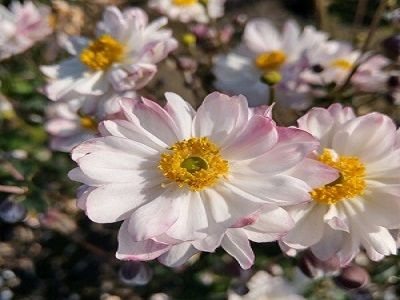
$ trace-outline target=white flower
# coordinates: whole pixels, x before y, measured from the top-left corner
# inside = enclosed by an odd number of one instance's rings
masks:
[[[373,113],[357,118],[351,108],[343,108],[338,104],[334,104],[327,109],[315,108],[298,120],[299,128],[308,131],[320,140],[322,148],[318,160],[336,169],[341,173],[336,181],[321,188],[314,189],[312,193],[312,201],[289,208],[289,212],[296,222],[296,226],[283,239],[285,250],[309,248],[318,259],[325,260],[337,254],[342,265],[348,264],[360,250],[362,246],[372,260],[378,260],[387,255],[396,254],[396,242],[388,230],[400,228],[400,192],[398,183],[400,178],[400,149],[398,141],[400,134],[392,120],[386,116],[378,113]]]
[[[333,83],[337,85],[342,85],[345,81],[354,67],[356,63],[360,58],[360,52],[353,49],[353,47],[347,43],[334,41],[329,41],[310,49],[307,53],[307,57],[309,61],[310,68],[300,75],[302,79],[311,84],[322,86]],[[382,56],[376,55],[369,57],[367,53],[359,62],[363,62],[352,77],[351,82],[360,90],[366,92],[373,92],[379,89],[376,77],[380,77],[385,73],[381,70],[391,62]]]
[[[311,187],[300,179],[286,173],[299,163],[317,146],[314,139],[304,131],[292,128],[279,129],[269,117],[249,112],[246,99],[242,96],[232,97],[217,93],[209,94],[196,113],[178,94],[166,93],[167,103],[164,109],[146,98],[140,101],[126,100],[121,103],[126,120],[104,121],[99,127],[102,137],[90,140],[74,148],[71,156],[80,166],[69,173],[70,178],[85,184],[79,195],[78,204],[94,222],[105,223],[124,221],[120,230],[118,257],[125,259],[148,260],[158,257],[178,242],[200,242],[192,244],[199,250],[219,244],[218,238],[229,228],[266,206],[271,209],[306,201],[310,198]],[[134,242],[138,242],[133,249],[130,245]],[[188,252],[183,246],[181,253]]]
[[[50,8],[44,5],[36,6],[30,1],[26,1],[22,4],[16,1],[12,1],[9,11],[5,6],[0,5],[0,60],[5,59],[11,56],[22,52],[33,46],[34,43],[42,39],[46,36],[50,34],[52,30],[48,22],[50,14]]]
[[[49,120],[45,123],[45,129],[51,135],[50,147],[54,150],[65,152],[70,152],[72,148],[83,142],[95,137],[98,133],[97,126],[97,122],[94,118],[87,115],[78,115],[78,111],[81,106],[81,101],[78,99],[68,101],[67,103],[63,102],[56,103],[49,107],[48,112],[47,111]]]
[[[74,58],[67,59],[58,65],[48,66],[42,66],[41,70],[48,77],[50,82],[45,88],[45,92],[51,100],[58,100],[73,91],[82,94],[101,95],[113,88],[117,93],[129,90],[136,90],[146,85],[153,77],[157,70],[156,63],[162,60],[173,50],[177,47],[177,41],[171,37],[172,32],[161,28],[167,23],[167,18],[161,18],[149,24],[145,12],[137,8],[129,8],[122,11],[113,6],[108,6],[104,12],[102,21],[97,24],[97,38],[91,42],[83,37],[71,37],[63,41],[63,46]]]
[[[264,271],[258,271],[255,275],[254,274],[247,284],[249,291],[246,295],[242,296],[238,295],[234,291],[230,291],[228,295],[228,300],[302,300],[306,299],[299,295],[294,286],[288,282],[282,277],[278,276],[273,276]]]
[[[167,15],[171,19],[186,23],[192,21],[203,23],[207,23],[210,18],[215,19],[224,16],[224,5],[227,0],[152,0],[149,2],[149,6],[163,14]]]
[[[317,44],[326,42],[327,34],[315,30],[313,27],[305,27],[302,33],[296,22],[287,21],[281,35],[267,20],[257,19],[249,22],[245,29],[243,43],[227,55],[217,57],[213,71],[217,79],[214,85],[220,90],[235,93],[242,93],[248,97],[250,105],[254,106],[269,102],[269,87],[259,79],[262,75],[272,70],[280,71],[284,79],[276,86],[277,94],[277,100],[298,109],[305,109],[310,103],[309,88],[299,80],[298,74],[307,67],[303,58],[303,53]]]

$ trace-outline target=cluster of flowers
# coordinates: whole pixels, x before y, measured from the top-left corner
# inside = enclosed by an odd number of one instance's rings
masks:
[[[276,241],[289,256],[308,248],[320,261],[336,257],[342,266],[348,265],[360,250],[364,249],[373,261],[397,252],[395,236],[400,228],[400,132],[390,118],[378,112],[358,117],[351,108],[334,103],[328,108],[314,108],[298,119],[298,127],[280,127],[272,118],[272,106],[256,106],[268,102],[269,87],[259,79],[277,71],[283,78],[275,87],[277,100],[299,109],[308,108],[311,99],[326,94],[329,88],[350,84],[362,91],[377,91],[395,76],[384,69],[390,61],[380,55],[362,54],[344,43],[329,40],[326,34],[309,27],[301,31],[295,22],[287,22],[281,36],[268,21],[260,19],[249,22],[244,31],[243,42],[231,53],[217,58],[215,64],[216,86],[221,90],[246,95],[230,96],[216,92],[207,96],[197,111],[175,93],[165,93],[166,106],[138,96],[137,91],[147,85],[157,72],[157,64],[179,45],[169,30],[163,29],[168,20],[163,17],[149,23],[146,13],[138,8],[128,8],[122,11],[112,6],[106,8],[93,41],[79,35],[61,39],[62,46],[73,56],[57,65],[40,67],[49,80],[43,92],[56,103],[52,105],[47,130],[53,137],[52,148],[72,152],[72,159],[79,165],[68,174],[71,179],[83,183],[78,193],[78,205],[94,221],[100,223],[123,222],[119,231],[117,258],[124,260],[158,260],[167,266],[179,266],[198,252],[213,252],[220,246],[238,261],[242,268],[249,268],[255,260],[250,241],[259,243]],[[223,1],[171,0],[152,0],[150,5],[174,19],[186,22],[191,20],[206,22],[223,14]],[[360,64],[351,78],[347,76],[355,64]]]
[[[374,53],[362,53],[347,42],[330,40],[326,33],[317,31],[313,26],[306,26],[302,33],[298,24],[293,21],[286,22],[281,34],[267,19],[257,19],[249,21],[244,31],[243,40],[230,54],[218,56],[213,72],[217,76],[216,87],[224,91],[245,94],[248,98],[249,102],[252,106],[259,105],[270,100],[269,86],[259,79],[277,71],[281,77],[275,87],[276,91],[276,100],[285,106],[298,110],[303,110],[309,108],[315,98],[323,97],[335,90],[339,90],[347,85],[354,90],[351,95],[358,93],[389,93],[395,102],[399,101],[398,71],[388,71],[391,61],[384,56]]]

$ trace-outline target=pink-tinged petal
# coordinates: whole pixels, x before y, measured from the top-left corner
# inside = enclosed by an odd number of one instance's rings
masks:
[[[293,228],[295,224],[293,220],[287,211],[279,207],[273,205],[265,204],[260,212],[258,219],[252,224],[246,227],[245,229],[255,231],[267,233],[277,233],[281,235],[287,232]]]
[[[83,142],[91,139],[97,136],[93,133],[89,131],[81,131],[66,137],[52,136],[50,142],[50,148],[56,151],[68,152],[69,153],[76,146]]]
[[[135,208],[156,198],[164,192],[164,189],[159,186],[150,186],[146,189],[130,183],[122,183],[118,184],[113,184],[105,185],[95,189],[88,194],[86,200],[86,213],[91,220],[98,223],[111,223],[123,220],[129,218]]]
[[[216,92],[214,92],[206,97],[204,101],[197,111],[197,113],[194,119],[193,130],[193,135],[199,137],[206,136],[219,145],[223,146],[234,138],[242,131],[248,120],[248,110],[246,98],[242,96],[232,97]]]
[[[170,267],[177,267],[185,263],[186,262],[194,255],[199,252],[188,242],[186,242],[178,245],[172,246],[170,250],[166,253],[162,255],[159,257],[159,261],[163,264]]]
[[[309,247],[319,242],[323,236],[324,226],[323,217],[327,209],[326,205],[321,205],[313,203],[307,203],[302,205],[298,205],[290,209],[289,213],[295,221],[296,223],[295,227],[282,239],[284,243],[293,248],[297,249],[301,249],[305,247]]]
[[[302,117],[297,120],[299,128],[308,132],[321,141],[321,144],[327,147],[330,147],[331,131],[334,125],[334,121],[330,113],[326,109],[316,107],[311,109],[312,110]]]
[[[260,115],[256,115],[250,119],[247,125],[238,137],[233,140],[230,144],[222,149],[222,156],[229,160],[241,160],[250,159],[262,155],[273,147],[278,142],[278,135],[274,121],[271,119]]]
[[[260,216],[260,214],[261,213],[257,212],[244,218],[240,219],[235,223],[231,226],[229,227],[232,228],[239,228],[249,226],[255,223]]]
[[[321,187],[334,181],[338,178],[339,174],[337,170],[326,165],[316,160],[312,159],[306,158],[297,165],[290,171],[290,175],[300,179],[307,183],[311,188],[316,188]]]
[[[171,116],[160,106],[155,102],[142,98],[141,101],[125,99],[121,102],[122,109],[127,119],[135,124],[140,124],[145,130],[149,132],[167,145],[171,146],[172,145],[183,138],[181,133]]]
[[[360,242],[360,238],[359,234],[352,229],[353,231],[351,235],[347,234],[345,235],[342,248],[336,254],[340,261],[340,266],[345,266],[349,264],[359,252]]]
[[[311,134],[303,130],[292,127],[286,128],[288,127],[277,127],[279,138],[279,144],[276,146],[285,146],[289,144],[294,145],[302,145],[308,147],[308,151],[310,152],[319,148],[320,144],[318,140],[314,138]]]
[[[113,36],[117,36],[118,38],[122,31],[123,32],[127,30],[127,25],[125,21],[125,19],[120,10],[115,6],[107,6],[104,11],[102,21],[98,23],[97,28],[97,34],[99,35],[106,34],[110,34]]]
[[[139,157],[145,157],[149,158],[153,157],[159,153],[157,151],[145,145],[138,142],[119,137],[110,136],[106,137],[94,138],[86,142],[81,143],[81,144],[73,149],[72,154],[72,159],[76,161],[82,157],[90,153],[100,151],[108,151],[116,153],[130,153]]]
[[[56,118],[54,119],[50,119],[45,125],[45,129],[49,134],[58,136],[63,137],[67,137],[71,135],[76,134],[80,129],[80,123],[75,120],[71,120],[60,118]]]
[[[260,208],[261,204],[256,202],[258,199],[249,195],[245,195],[238,193],[230,188],[228,184],[221,184],[211,189],[207,189],[201,192],[202,193],[203,203],[206,209],[209,220],[209,230],[215,233],[220,233],[237,222],[241,219],[256,212]]]
[[[254,107],[249,107],[249,119],[250,119],[255,115],[261,115],[272,119],[272,110],[274,106],[274,104],[270,105],[272,106],[265,105],[261,105]]]
[[[326,226],[322,238],[318,243],[311,246],[311,250],[314,255],[319,259],[323,261],[327,260],[332,257],[340,250],[343,245],[345,232],[341,231],[334,230]]]
[[[124,138],[139,142],[149,147],[158,151],[164,151],[168,147],[165,143],[155,136],[143,128],[138,121],[134,123],[124,120],[114,120],[112,121],[108,120],[100,123],[98,129],[102,136],[112,136]]]
[[[148,159],[125,153],[120,153],[113,151],[96,151],[86,155],[77,161],[78,164],[84,174],[93,179],[107,183],[120,183],[127,182],[125,183],[133,182],[137,185],[142,185],[149,181],[161,183],[164,179],[159,171],[157,167],[158,162],[155,160]]]
[[[135,28],[139,29],[143,28],[143,29],[147,26],[148,22],[148,17],[145,11],[142,9],[135,7],[127,7],[129,8],[124,9],[122,13],[124,18],[130,21],[130,24],[134,25]]]
[[[345,210],[341,204],[342,203],[339,203],[335,205],[330,205],[328,210],[324,216],[324,222],[327,224],[334,230],[344,231],[350,233],[350,224],[348,218],[345,213]]]
[[[254,175],[257,173],[270,176],[278,175],[288,171],[297,166],[297,164],[303,161],[310,152],[310,148],[308,144],[305,143],[301,144],[289,144],[281,145],[279,142],[275,147],[261,156],[251,160],[240,162],[231,168],[232,174],[241,174]]]
[[[344,107],[340,104],[338,103],[334,103],[327,108],[328,111],[331,115],[335,122],[339,124],[343,124],[352,119],[356,118],[354,111],[351,107]]]
[[[219,234],[208,235],[207,238],[201,240],[197,240],[192,242],[193,247],[194,247],[200,251],[209,252],[213,252],[220,246],[225,230],[223,233]]]
[[[178,206],[183,200],[179,198],[183,198],[187,201],[190,201],[189,194],[173,187],[171,188],[165,188],[163,193],[153,200],[135,210],[131,215],[129,219],[129,230],[133,240],[138,241],[144,240],[158,236],[164,233],[179,219],[180,207]]]
[[[157,66],[152,64],[142,63],[138,63],[127,66],[124,66],[124,68],[116,68],[109,73],[109,79],[112,85],[115,90],[121,92],[129,90],[137,90],[142,88],[150,82],[154,77],[157,72]]]
[[[357,156],[364,162],[370,162],[382,158],[392,150],[395,142],[396,127],[393,121],[388,117],[379,113],[372,113],[367,115],[356,118],[346,123],[334,137],[332,144],[333,148],[341,155]]]
[[[248,239],[246,233],[241,229],[229,229],[226,233],[222,240],[221,245],[223,249],[237,260],[243,269],[249,269],[253,265],[255,257]]]
[[[287,256],[291,257],[295,257],[296,256],[298,252],[297,250],[290,247],[280,240],[278,241],[279,247],[280,247],[282,252],[284,252]],[[301,247],[298,248],[301,250]],[[305,248],[307,247],[303,247],[303,249]]]
[[[258,54],[264,52],[281,49],[281,38],[279,33],[271,23],[265,19],[255,19],[247,23],[244,32],[243,39],[247,47],[252,51]]]
[[[181,132],[184,139],[191,137],[191,130],[193,119],[195,115],[195,112],[191,105],[184,100],[178,94],[167,92],[169,93],[165,93],[165,97],[167,100],[167,104],[165,105],[165,109],[174,121],[177,127],[179,132]]]
[[[169,54],[170,53],[178,48],[178,43],[175,39],[171,38],[169,39],[168,39],[153,43],[149,44],[147,50],[146,48],[144,53],[143,53],[141,58],[143,62],[151,63],[155,64],[161,61],[166,58]]]
[[[285,175],[276,175],[266,179],[262,176],[255,176],[250,179],[232,177],[229,183],[224,184],[235,193],[242,195],[243,198],[252,201],[259,201],[259,203],[269,204],[273,204],[281,206],[292,205],[308,201],[310,200],[310,187],[304,182],[296,178]]]
[[[158,257],[170,249],[171,246],[166,244],[158,243],[150,239],[142,241],[137,242],[132,240],[131,236],[128,231],[128,221],[124,221],[119,230],[118,237],[118,249],[116,253],[116,258],[122,260],[136,260],[143,261],[152,260]]]
[[[181,202],[177,205],[179,205],[180,208],[178,220],[167,230],[166,234],[171,237],[182,241],[203,239],[207,237],[208,225],[207,213],[203,204],[203,201],[198,193],[190,193],[188,197],[183,198],[176,200]]]

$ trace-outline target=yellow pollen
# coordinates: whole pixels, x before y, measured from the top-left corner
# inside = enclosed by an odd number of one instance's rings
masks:
[[[181,6],[188,6],[193,5],[198,3],[198,0],[172,0],[172,2],[174,5]]]
[[[87,48],[83,49],[80,55],[80,59],[82,63],[91,69],[96,71],[108,69],[112,64],[121,60],[123,56],[124,51],[124,47],[119,41],[115,40],[112,36],[108,35],[102,35],[97,39],[89,44]]]
[[[80,123],[83,128],[94,131],[97,131],[98,124],[97,123],[94,119],[88,116],[84,116],[80,117]]]
[[[273,70],[278,69],[284,64],[286,60],[286,56],[284,52],[280,51],[271,51],[269,52],[265,52],[257,56],[256,60],[255,58],[255,63],[258,68],[262,70]]]
[[[192,138],[175,143],[168,151],[162,154],[159,163],[159,168],[164,176],[169,179],[176,182],[178,186],[182,188],[186,186],[193,191],[200,191],[215,184],[221,176],[225,177],[229,170],[228,162],[222,158],[219,148],[206,137]]]
[[[338,59],[331,62],[331,66],[337,68],[342,69],[346,71],[351,70],[353,66],[353,65],[349,60],[343,59]]]
[[[337,169],[340,173],[339,178],[333,182],[322,187],[315,189],[310,193],[314,201],[323,204],[335,204],[340,201],[352,198],[356,196],[363,195],[366,187],[365,178],[365,167],[361,161],[357,157],[349,156],[341,156],[335,160],[330,150],[324,149],[318,160],[331,167]]]

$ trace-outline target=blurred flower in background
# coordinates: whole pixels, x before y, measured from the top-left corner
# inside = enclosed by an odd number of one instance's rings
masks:
[[[23,52],[34,45],[36,42],[41,40],[52,32],[52,28],[50,22],[51,11],[49,7],[44,5],[36,5],[30,1],[26,1],[22,4],[18,1],[13,1],[8,9],[2,5],[0,5],[0,60],[8,58],[13,55]]]

